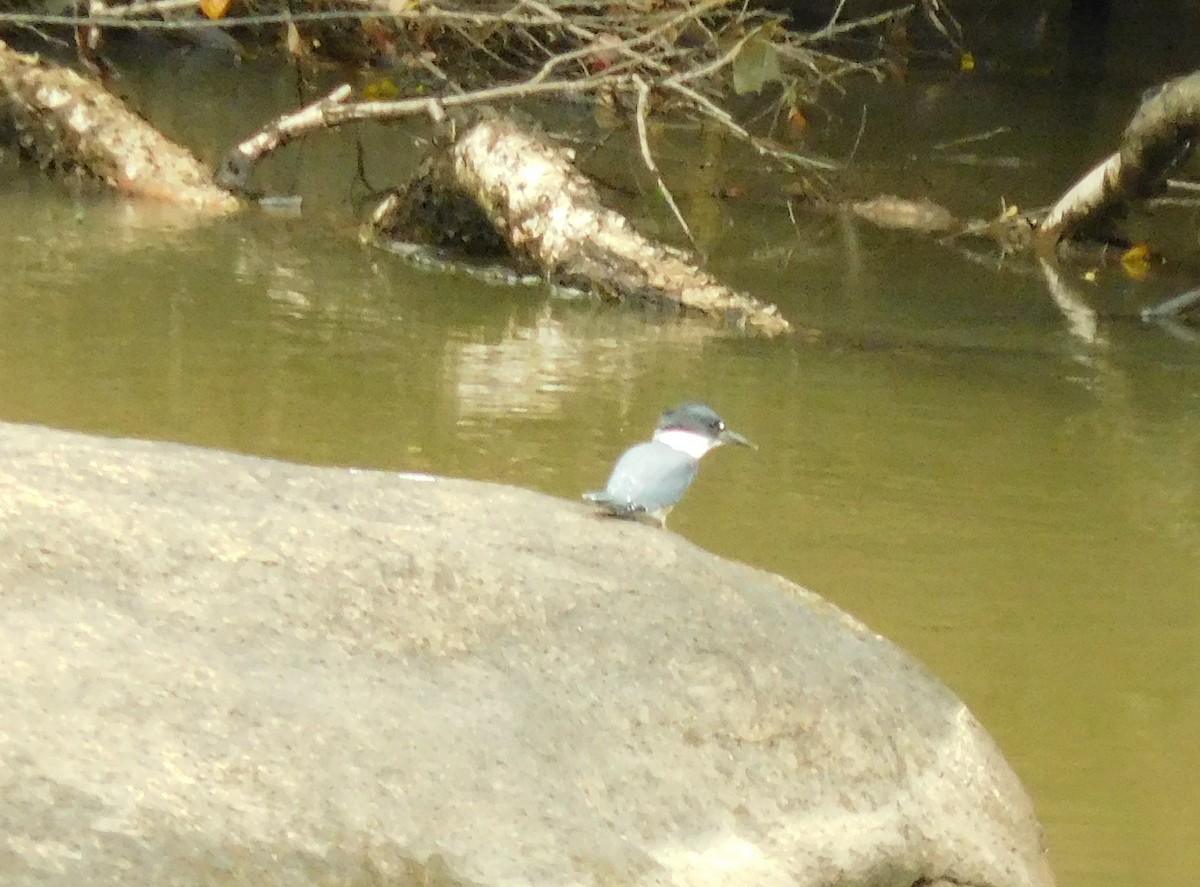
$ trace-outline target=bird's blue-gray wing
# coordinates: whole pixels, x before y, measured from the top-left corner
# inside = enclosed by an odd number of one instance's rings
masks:
[[[603,502],[625,510],[653,513],[674,506],[682,497],[696,476],[698,461],[659,442],[647,442],[634,446],[622,455],[615,466],[603,493]]]

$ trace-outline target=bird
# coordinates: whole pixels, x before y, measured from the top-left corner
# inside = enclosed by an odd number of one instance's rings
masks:
[[[585,493],[583,498],[596,505],[607,515],[625,519],[646,521],[665,527],[667,513],[679,502],[697,475],[700,459],[710,450],[727,443],[755,447],[745,437],[729,428],[710,405],[700,402],[687,402],[662,412],[651,440],[637,444],[625,451],[617,461],[604,489]]]

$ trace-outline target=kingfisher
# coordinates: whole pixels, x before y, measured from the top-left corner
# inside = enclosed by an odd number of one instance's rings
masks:
[[[667,514],[681,499],[697,475],[700,459],[710,450],[727,443],[754,447],[745,437],[729,428],[710,405],[699,402],[688,402],[665,411],[661,416],[651,440],[634,445],[619,458],[604,489],[585,493],[583,498],[598,506],[609,515],[625,519],[642,520],[664,526]]]

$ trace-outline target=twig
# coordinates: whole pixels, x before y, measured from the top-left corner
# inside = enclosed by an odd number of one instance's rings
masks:
[[[963,32],[960,24],[950,11],[938,0],[921,0],[922,8],[927,18],[949,43],[957,50],[961,52],[963,48]],[[948,20],[955,33],[952,35],[942,20],[942,15]]]
[[[106,11],[106,15],[122,18],[132,18],[147,15],[166,15],[174,13],[193,13],[196,9],[196,4],[190,0],[144,0],[144,2],[133,2],[126,5],[113,7]]]
[[[915,10],[915,5],[911,4],[906,6],[838,25],[830,24],[820,31],[815,32],[807,37],[807,42],[817,42],[855,30],[877,26],[893,19],[909,15]]]
[[[302,134],[332,125],[329,121],[329,113],[347,100],[353,89],[347,84],[342,84],[323,97],[280,119],[236,146],[227,153],[218,168],[217,181],[221,186],[233,191],[245,193],[256,161]]]
[[[384,13],[369,9],[352,9],[274,13],[217,19],[198,17],[167,19],[140,18],[139,15],[191,12],[196,8],[195,0],[157,0],[128,7],[110,7],[104,15],[67,15],[0,12],[0,24],[90,26],[112,28],[160,30],[182,30],[245,27],[276,24],[324,22],[378,18]],[[530,27],[548,27],[561,24],[560,18],[516,15],[510,10],[499,13],[467,12],[422,5],[386,12],[387,17],[396,20],[430,22],[460,22],[473,25],[502,24]]]
[[[665,182],[654,160],[649,146],[646,122],[650,89],[647,83],[639,76],[635,74],[632,78],[638,93],[638,97],[635,115],[637,133],[644,163],[655,178],[659,192],[670,208],[681,228],[694,249],[699,252],[699,248],[689,227]]]
[[[709,76],[734,61],[740,53],[747,42],[757,36],[763,29],[765,25],[749,32],[740,39],[726,52],[717,58],[706,64],[689,70],[681,71],[669,77],[664,85],[689,81]]]
[[[856,135],[855,140],[847,158],[847,162],[852,161],[856,154],[865,131],[868,110],[865,102],[862,107],[859,126]]]
[[[824,30],[829,31],[833,29],[841,15],[842,11],[844,8],[846,0],[839,0]]]
[[[540,71],[531,79],[535,82],[544,78],[555,68],[568,61],[593,55],[599,50],[611,53],[620,53],[659,72],[669,70],[666,64],[649,56],[634,51],[634,47],[649,42],[674,27],[678,26],[691,19],[698,20],[709,12],[729,4],[733,0],[709,0],[694,7],[690,7],[645,31],[638,30],[631,36],[623,40],[599,46],[595,44],[599,34],[571,22],[539,0],[526,0],[524,4],[541,15],[557,17],[558,22],[570,33],[588,43],[577,49],[563,53],[547,60]]]
[[[873,76],[877,81],[881,78],[879,61],[857,62],[826,52],[821,51],[807,45],[795,46],[788,44],[778,44],[775,48],[781,57],[788,58],[810,66],[815,66],[815,60],[822,60],[841,69],[834,73],[839,74],[843,71],[849,71],[865,73]]]
[[[961,137],[932,145],[930,150],[943,150],[980,141],[984,141],[1000,135],[1004,135],[1011,132],[1011,128],[1007,126],[1000,126],[986,131]]]
[[[594,75],[576,80],[536,83],[527,81],[444,96],[346,103],[352,91],[349,85],[343,84],[326,95],[295,112],[280,118],[271,125],[235,146],[222,161],[218,179],[223,187],[242,191],[255,163],[264,156],[297,137],[316,130],[336,127],[352,122],[366,120],[392,120],[419,114],[426,114],[437,123],[444,119],[446,109],[520,98],[547,93],[586,93],[614,83],[618,79],[612,75]]]
[[[664,81],[662,85],[683,96],[698,108],[706,115],[720,124],[749,145],[762,156],[767,156],[795,167],[806,167],[827,170],[838,168],[834,163],[802,155],[776,148],[757,138],[734,120],[730,114],[712,101],[684,83]]]
[[[422,98],[358,102],[333,109],[329,116],[329,125],[336,126],[355,120],[372,119],[395,119],[421,113],[429,113],[433,104],[449,108],[504,101],[549,93],[572,94],[595,92],[605,86],[615,84],[619,79],[616,75],[601,73],[573,80],[556,80],[537,83],[529,80],[471,91],[440,98]]]
[[[1141,310],[1140,317],[1144,320],[1156,317],[1178,315],[1200,303],[1200,289],[1193,289],[1154,305]]]

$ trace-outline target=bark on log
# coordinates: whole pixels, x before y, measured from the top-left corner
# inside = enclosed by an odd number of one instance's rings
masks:
[[[1167,82],[1138,108],[1126,129],[1119,149],[1091,170],[1064,194],[1046,216],[1039,229],[1039,239],[1053,243],[1109,216],[1132,201],[1146,199],[1161,190],[1169,173],[1190,151],[1200,133],[1200,71]]]
[[[410,204],[415,195],[428,204],[432,190],[446,203],[461,201],[463,194],[482,209],[487,221],[519,258],[554,283],[592,290],[619,301],[639,301],[714,318],[728,325],[769,336],[795,332],[775,306],[734,291],[697,266],[686,254],[640,235],[622,215],[603,206],[594,185],[572,165],[574,153],[505,119],[482,119],[458,135],[442,158],[435,158],[414,185],[380,205],[371,222],[379,237],[409,239],[405,230],[415,214]]]
[[[238,209],[238,200],[215,184],[208,169],[187,150],[171,142],[101,86],[66,68],[42,62],[35,56],[18,53],[0,41],[0,125],[14,129],[20,149],[45,167],[94,178],[124,193],[190,205],[201,211],[221,213]]]

